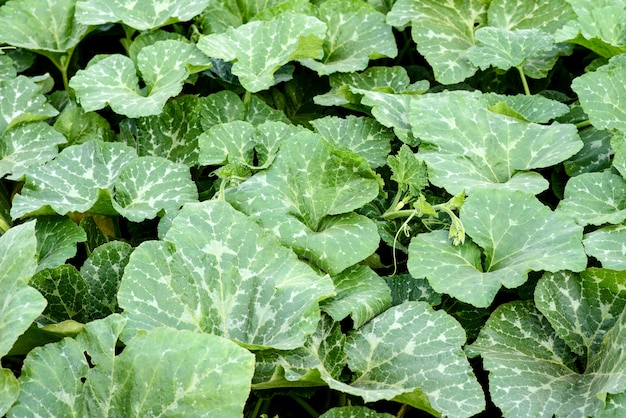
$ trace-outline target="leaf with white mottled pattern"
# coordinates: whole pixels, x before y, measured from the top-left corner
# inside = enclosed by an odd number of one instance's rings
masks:
[[[576,220],[577,223],[584,226],[589,225],[616,224],[621,223],[626,217],[626,183],[623,178],[608,171],[597,173],[585,173],[570,179],[565,187],[564,198],[560,202],[556,211]]]
[[[141,333],[127,343],[122,354],[116,355],[116,343],[125,326],[126,320],[118,315],[111,315],[105,319],[92,322],[75,338],[66,338],[59,342],[36,348],[30,352],[25,361],[20,379],[21,391],[18,401],[8,414],[13,417],[52,416],[65,417],[168,416],[174,412],[186,416],[197,415],[200,410],[209,416],[217,416],[230,418],[241,417],[245,401],[249,394],[255,356],[234,343],[218,336],[171,329],[165,327]]]
[[[486,22],[487,3],[479,0],[399,0],[394,3],[392,10],[387,14],[387,22],[393,26],[400,27],[411,24],[413,38],[417,45],[417,49],[426,59],[433,68],[436,80],[444,84],[458,83],[475,73],[477,69],[471,62],[467,56],[467,51],[475,45],[474,32],[475,25]]]
[[[336,149],[317,134],[303,131],[298,134],[284,140],[273,164],[266,171],[258,173],[235,188],[227,190],[226,199],[232,204],[278,236],[282,243],[290,247],[300,256],[312,262],[330,274],[335,275],[372,254],[378,246],[379,238],[375,225],[369,218],[352,212],[378,196],[379,185],[375,174],[364,159],[348,151]]]
[[[165,236],[165,241],[144,243],[135,249],[125,270],[118,294],[119,305],[125,310],[129,320],[129,329],[136,330],[166,326],[215,334],[236,340],[250,348],[275,348],[288,349],[300,346],[315,329],[320,315],[318,301],[334,293],[331,278],[318,276],[311,268],[296,259],[295,255],[242,214],[223,201],[185,204]]]
[[[131,2],[123,0],[78,0],[76,4],[76,19],[83,24],[98,25],[108,23],[121,22],[135,29],[142,31],[156,28],[181,21],[186,21],[201,13],[208,4],[210,0],[135,0]]]
[[[370,59],[374,59],[386,57],[392,58],[396,56],[398,52],[393,34],[390,26],[385,23],[385,16],[366,3],[360,0],[328,0],[318,5],[317,17],[327,25],[329,29],[323,45],[324,55],[318,62],[312,59],[300,59],[302,64],[316,71],[321,75],[325,75],[340,72],[360,71],[365,69]]]
[[[386,413],[379,413],[373,410],[363,406],[346,406],[342,407],[336,407],[330,409],[318,418],[393,418],[394,416],[390,414]]]
[[[609,269],[622,270],[626,269],[626,228],[622,225],[604,227],[585,235],[583,242],[587,254],[594,257],[601,262],[603,267]]]
[[[447,231],[435,231],[418,235],[412,239],[409,249],[408,269],[414,277],[426,277],[435,291],[448,294],[480,308],[489,306],[502,285],[512,288],[522,285],[528,278],[528,271],[558,271],[564,269],[580,271],[586,267],[587,259],[582,244],[582,227],[576,225],[573,220],[554,213],[527,193],[516,191],[481,189],[469,196],[461,209],[460,217],[467,235],[474,240],[456,247],[449,241]],[[485,259],[481,262],[481,246]]]
[[[454,196],[464,190],[469,193],[482,188],[522,190],[536,194],[542,192],[548,185],[543,176],[529,170],[554,165],[575,154],[583,145],[573,124],[539,125],[489,111],[487,107],[488,99],[483,98],[481,94],[461,91],[454,91],[422,96],[411,102],[411,125],[416,136],[421,138],[423,142],[417,154],[428,165],[430,182],[444,188]]]
[[[8,410],[18,398],[20,389],[19,384],[17,380],[12,371],[8,369],[0,368],[0,393],[2,393],[2,397],[0,397],[0,412],[4,417]]]
[[[579,130],[580,137],[584,144],[582,149],[576,154],[564,162],[564,167],[568,176],[572,177],[589,172],[598,172],[608,169],[611,165],[615,166],[619,163],[616,163],[618,151],[612,147],[612,139],[617,135],[612,135],[609,131],[596,129],[594,126]],[[614,152],[613,161],[610,160]],[[626,175],[626,170],[623,171]]]
[[[626,132],[621,132],[619,131],[614,133],[610,140],[610,147],[614,153],[612,162],[612,166],[620,173],[626,181]],[[609,155],[607,158],[611,156]]]
[[[582,370],[578,371],[577,358],[555,332],[546,318],[528,301],[518,301],[503,305],[496,309],[481,332],[478,340],[467,349],[472,355],[481,355],[485,369],[489,371],[490,391],[492,399],[505,416],[569,417],[596,416],[604,407],[603,400],[607,393],[620,393],[626,389],[626,374],[622,373],[626,365],[626,356],[622,348],[626,332],[626,311],[622,311],[604,337],[602,346],[582,364]],[[584,306],[585,299],[577,301]]]
[[[248,23],[237,28],[230,28],[224,33],[207,35],[200,38],[198,42],[198,48],[209,56],[229,61],[236,61],[233,65],[232,70],[246,90],[256,92],[267,89],[275,84],[274,73],[285,64],[292,60],[306,58],[321,58],[323,53],[321,48],[322,42],[326,35],[326,25],[314,17],[291,13],[285,13],[269,21],[257,21]]]
[[[338,322],[349,316],[352,320],[354,329],[360,328],[365,323],[391,306],[391,292],[384,280],[368,267],[361,265],[354,265],[333,278],[337,295],[323,301],[320,306],[322,310],[331,316],[334,320]]]
[[[173,40],[164,40],[145,47],[139,53],[135,62],[123,55],[98,56],[90,61],[86,68],[78,71],[70,81],[70,86],[76,93],[78,101],[86,111],[100,110],[108,105],[117,113],[133,118],[160,114],[167,100],[181,92],[184,82],[190,74],[189,65],[199,65],[204,61],[204,68],[210,67],[208,57],[203,57],[194,44]],[[137,73],[141,74],[146,86],[140,89]]]
[[[41,92],[40,88],[35,83],[25,76],[20,76],[6,81],[0,82],[0,132],[5,132],[10,128],[23,122],[31,122],[44,120],[57,115],[58,111],[46,102],[45,96]]]
[[[488,21],[490,26],[501,27],[509,30],[524,29],[539,29],[547,33],[553,33],[576,16],[567,0],[492,0],[489,5],[488,14]]]
[[[76,255],[78,242],[83,242],[87,239],[85,231],[70,219],[66,217],[50,216],[41,216],[37,218],[36,230],[37,242],[38,246],[37,250],[39,263],[37,271],[47,268],[53,268],[61,265]]]

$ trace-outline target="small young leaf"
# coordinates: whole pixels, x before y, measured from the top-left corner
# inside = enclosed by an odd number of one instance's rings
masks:
[[[115,135],[107,120],[95,112],[86,112],[82,107],[76,106],[71,106],[64,110],[54,123],[54,129],[64,135],[67,140],[68,145],[76,145],[84,143],[94,139],[101,139],[106,142],[113,142]]]
[[[388,157],[387,163],[393,172],[391,179],[397,182],[401,189],[408,189],[411,196],[418,196],[425,187],[428,186],[428,174],[426,166],[423,161],[419,161],[415,155],[408,146],[402,145],[397,155]]]

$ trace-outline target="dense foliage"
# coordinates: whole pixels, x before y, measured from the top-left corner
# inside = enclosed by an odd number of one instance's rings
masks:
[[[0,0],[0,417],[284,416],[363,417],[419,416],[596,417],[626,416],[626,2],[622,0],[135,0]]]

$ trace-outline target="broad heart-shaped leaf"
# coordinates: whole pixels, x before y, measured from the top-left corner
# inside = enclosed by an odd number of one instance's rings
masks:
[[[141,333],[128,343],[120,355],[115,355],[116,343],[125,326],[125,319],[117,314],[87,324],[84,331],[75,338],[66,338],[60,342],[36,348],[27,356],[20,381],[21,389],[19,400],[8,414],[15,417],[38,416],[88,417],[123,416],[170,416],[176,414],[193,417],[200,411],[207,416],[234,417],[241,416],[250,390],[250,382],[254,366],[254,356],[248,351],[221,337],[165,327]]]
[[[27,49],[42,52],[63,53],[73,49],[90,30],[89,26],[81,24],[74,17],[76,0],[56,0],[52,2],[45,0],[10,0],[0,10],[0,42]]]
[[[48,304],[42,315],[38,318],[37,323],[41,325],[55,324],[67,320],[73,320],[83,323],[87,322],[90,309],[89,302],[89,292],[88,287],[83,278],[75,267],[71,265],[64,264],[57,267],[44,269],[35,274],[31,279],[29,285],[38,290],[46,299]]]
[[[117,213],[135,222],[155,217],[158,212],[178,209],[185,202],[197,200],[197,191],[187,167],[159,157],[137,157],[134,149],[119,143],[106,143],[99,141],[91,141],[84,144],[69,147],[63,150],[56,159],[45,165],[28,171],[27,180],[21,195],[15,197],[11,213],[14,218],[33,212],[50,212],[50,209],[62,215],[71,212],[84,212],[91,211],[98,214],[113,215]]]
[[[305,59],[299,60],[302,64],[316,71],[321,75],[331,74],[335,72],[347,72],[360,71],[366,68],[370,58],[395,57],[398,51],[392,31],[390,26],[385,23],[385,16],[363,1],[357,0],[328,0],[319,5],[317,17],[328,25],[328,32],[323,44],[324,56],[318,61],[311,59]]]
[[[523,29],[540,29],[544,32],[552,34],[576,16],[568,0],[526,0],[522,2],[514,0],[494,0],[489,4],[488,15],[488,21],[490,26],[505,28],[510,30]]]
[[[626,269],[626,227],[623,225],[616,225],[601,228],[585,235],[583,242],[587,254],[594,257],[601,262],[603,267],[609,269],[622,270]]]
[[[527,281],[527,272],[545,270],[554,272],[564,269],[575,271],[582,271],[588,262],[582,246],[582,227],[576,225],[573,220],[555,213],[528,194],[516,191],[480,189],[470,195],[462,207],[460,217],[467,234],[474,240],[456,247],[449,241],[447,231],[435,231],[418,235],[412,239],[409,249],[408,269],[414,277],[426,277],[435,291],[445,293],[478,307],[486,307],[490,305],[501,286],[513,289]],[[481,247],[485,257],[484,264],[481,263]]]
[[[520,29],[512,31],[504,28],[488,27],[476,29],[475,38],[478,44],[467,51],[467,56],[472,63],[484,70],[492,66],[503,70],[507,70],[513,67],[521,68],[527,59],[539,56],[540,54],[550,50],[554,47],[554,42],[552,36],[537,29]]]
[[[386,413],[379,413],[375,411],[364,406],[345,406],[343,407],[336,407],[330,409],[320,416],[320,418],[393,418],[393,415]]]
[[[452,317],[442,311],[434,311],[426,302],[407,302],[389,309],[346,338],[345,351],[348,357],[348,366],[358,377],[348,385],[334,380],[327,381],[331,388],[362,397],[367,403],[383,399],[396,399],[420,409],[439,412],[444,416],[469,417],[483,410],[485,406],[484,395],[461,348],[466,339],[464,330]]]
[[[563,340],[558,337],[548,321],[529,301],[516,301],[498,307],[483,328],[477,341],[468,348],[471,355],[481,355],[485,369],[489,371],[490,392],[493,401],[502,411],[504,416],[570,417],[595,416],[605,407],[603,401],[608,393],[620,393],[626,389],[626,376],[623,372],[626,366],[626,358],[623,348],[623,342],[626,337],[626,311],[622,311],[611,330],[607,332],[600,350],[591,357],[581,372],[577,371],[576,359]],[[585,305],[585,299],[579,301],[580,305]]]
[[[469,193],[481,188],[522,190],[537,194],[548,186],[547,181],[537,173],[528,171],[537,168],[547,167],[559,163],[576,153],[583,145],[573,124],[556,124],[547,126],[531,123],[515,118],[491,112],[487,107],[487,100],[479,93],[454,91],[421,96],[411,102],[411,124],[414,135],[421,138],[423,142],[416,156],[425,161],[429,169],[429,181],[455,195],[464,190]]]
[[[601,350],[601,346],[604,336],[615,324],[626,305],[626,289],[623,285],[626,281],[626,272],[592,268],[583,271],[579,274],[564,271],[556,273],[546,273],[538,283],[535,292],[535,300],[536,306],[548,320],[556,332],[567,344],[573,352],[585,359],[589,359]]]
[[[37,245],[35,231],[35,222],[29,222],[11,228],[0,237],[0,283],[0,292],[3,308],[0,312],[0,357],[7,354],[17,339],[43,311],[46,305],[46,300],[40,293],[30,287],[26,283],[35,272],[37,265]]]
[[[40,88],[28,78],[24,76],[20,76],[6,81],[0,82],[0,133],[4,133],[10,128],[23,122],[41,121],[57,115],[58,111],[54,107],[47,103],[45,97],[41,92]]]
[[[174,220],[165,237],[165,242],[145,242],[134,251],[126,268],[118,294],[119,305],[126,310],[131,330],[168,326],[216,334],[231,338],[250,348],[274,348],[289,349],[302,345],[307,335],[313,333],[320,316],[318,301],[333,294],[334,289],[330,278],[319,276],[292,253],[245,216],[222,200],[187,204]]]
[[[290,13],[285,13],[269,21],[259,21],[251,22],[236,28],[230,28],[224,33],[207,35],[200,38],[197,45],[199,49],[209,56],[229,61],[236,61],[232,68],[233,74],[237,75],[243,87],[248,91],[255,92],[267,89],[275,84],[274,73],[282,66],[292,60],[306,58],[322,58],[321,44],[326,35],[326,25],[317,19],[306,15]]]
[[[0,177],[10,174],[9,178],[15,180],[21,178],[27,172],[29,167],[45,162],[55,157],[58,153],[57,146],[66,142],[66,138],[44,122],[31,123],[21,124],[9,129],[0,135]]]
[[[86,232],[70,219],[66,217],[52,216],[41,216],[37,218],[36,230],[37,242],[37,251],[39,263],[37,270],[42,270],[46,268],[53,268],[64,264],[66,260],[75,256],[77,251],[76,243],[86,241]]]
[[[585,173],[570,179],[565,187],[564,199],[560,201],[557,211],[576,220],[577,223],[583,226],[589,225],[616,224],[621,223],[626,217],[626,183],[623,178],[608,171],[597,173]]]
[[[80,272],[88,287],[89,291],[89,320],[100,319],[117,312],[121,311],[118,306],[117,297],[118,289],[126,266],[133,249],[129,244],[119,241],[112,241],[97,247],[81,267]]]
[[[120,54],[94,57],[85,70],[79,70],[70,81],[70,87],[74,90],[81,105],[87,111],[99,110],[108,105],[117,113],[133,118],[160,114],[166,101],[181,92],[185,79],[190,75],[189,64],[197,65],[205,60],[206,67],[210,66],[208,58],[203,56],[192,43],[173,40],[164,40],[145,47],[138,54],[136,63],[129,58]],[[138,84],[137,70],[141,74],[146,86],[142,90]]]
[[[391,149],[390,143],[394,136],[391,131],[372,119],[364,117],[357,117],[349,114],[346,118],[332,117],[327,117],[314,120],[310,122],[318,133],[328,141],[337,147],[344,147],[358,155],[366,159],[372,168],[376,168],[385,165],[387,157]]]
[[[208,4],[210,0],[138,0],[130,3],[123,0],[77,0],[76,5],[76,19],[83,24],[98,25],[107,23],[120,22],[140,31],[153,29],[181,21],[186,21],[201,13]]]
[[[370,219],[352,212],[378,196],[379,185],[375,175],[364,159],[350,152],[336,149],[316,134],[304,132],[284,140],[274,162],[267,171],[258,173],[234,189],[227,190],[226,198],[234,206],[277,235],[282,243],[290,247],[303,258],[309,260],[330,274],[335,275],[372,254],[378,246],[379,238],[375,225]]]
[[[321,304],[321,309],[338,322],[349,316],[352,320],[354,329],[360,328],[365,323],[391,306],[391,292],[384,280],[368,267],[363,265],[354,265],[333,278],[335,286],[336,296],[325,300]]]
[[[626,53],[625,53],[610,60],[608,64],[599,68],[595,71],[581,75],[572,81],[572,88],[576,93],[585,112],[589,115],[589,119],[594,126],[600,129],[617,129],[626,133],[626,85],[618,81],[626,78]]]
[[[387,23],[397,27],[402,27],[410,23],[412,28],[412,36],[417,45],[418,50],[426,59],[433,68],[436,80],[444,84],[459,83],[475,73],[477,69],[467,57],[467,51],[475,45],[474,33],[475,25],[484,23],[486,19],[487,2],[478,0],[399,0],[394,3],[392,10],[387,14]]]

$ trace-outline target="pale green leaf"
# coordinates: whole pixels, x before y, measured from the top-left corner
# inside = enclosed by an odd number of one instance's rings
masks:
[[[274,73],[285,64],[292,60],[306,58],[321,58],[322,52],[321,45],[326,33],[326,25],[317,19],[310,16],[290,13],[284,13],[270,21],[257,21],[248,23],[237,28],[229,28],[226,32],[218,34],[212,34],[201,37],[197,44],[199,49],[209,56],[229,61],[236,61],[233,65],[232,70],[246,90],[256,92],[267,89],[275,84]]]
[[[108,105],[117,113],[133,118],[159,114],[169,98],[181,92],[185,80],[190,74],[188,65],[202,60],[201,54],[193,44],[174,40],[166,40],[157,42],[144,48],[139,52],[136,63],[126,56],[118,54],[94,58],[84,70],[79,70],[70,81],[70,87],[74,90],[81,105],[87,111],[99,110]],[[146,85],[143,89],[139,87],[139,80],[136,73],[140,73]]]
[[[40,52],[64,53],[74,48],[84,38],[91,28],[78,22],[74,16],[76,0],[57,0],[53,2],[46,0],[10,0],[0,10],[0,42]]]
[[[352,212],[375,198],[379,189],[378,180],[364,159],[350,152],[336,149],[316,134],[303,132],[284,140],[274,162],[266,172],[258,173],[234,189],[228,191],[226,197],[234,206],[277,235],[283,244],[292,248],[297,254],[319,266],[330,274],[335,275],[372,254],[378,246],[379,238],[375,224],[367,218]]]
[[[113,241],[97,247],[84,263],[80,271],[89,289],[89,306],[90,304],[89,317],[90,320],[100,319],[117,312],[121,311],[118,306],[117,299],[118,289],[126,266],[133,249],[129,244],[119,241]]]
[[[76,19],[84,24],[98,25],[115,22],[121,22],[135,29],[142,31],[156,28],[181,21],[187,21],[199,14],[208,4],[210,0],[138,0],[131,2],[120,0],[77,0],[76,5]]]
[[[187,204],[174,220],[165,237],[165,242],[144,242],[133,252],[126,267],[118,295],[119,304],[127,313],[131,330],[168,326],[221,335],[235,340],[249,347],[290,349],[300,346],[308,335],[314,332],[320,314],[318,301],[333,294],[333,286],[330,278],[318,276],[306,265],[298,261],[294,255],[242,214],[222,200]]]
[[[577,94],[584,111],[589,115],[589,119],[594,126],[600,129],[617,129],[626,133],[626,85],[620,81],[626,78],[626,54],[614,58],[606,65],[599,68],[595,71],[581,75],[572,81],[572,88]]]
[[[423,161],[419,161],[415,155],[408,146],[403,145],[396,155],[388,157],[387,163],[392,172],[391,179],[397,182],[401,189],[408,189],[411,195],[416,196],[428,185],[428,174],[426,166]]]
[[[525,29],[539,29],[544,32],[552,34],[561,27],[576,16],[567,0],[526,0],[522,1],[514,0],[492,0],[489,5],[488,14],[488,19],[489,25],[510,30]]]
[[[37,210],[47,205],[61,215],[74,211],[79,212],[87,212],[99,200],[99,190],[107,190],[112,191],[115,180],[119,175],[125,165],[137,157],[135,151],[131,148],[119,143],[106,143],[99,141],[91,141],[84,144],[65,148],[55,159],[44,165],[29,170],[25,184],[20,195],[15,196],[11,214],[15,218]]]
[[[188,202],[197,201],[198,195],[196,184],[192,181],[188,166],[178,164],[161,157],[140,157],[125,165],[115,182],[115,198],[112,202],[113,208],[121,215],[134,222],[138,222],[155,217],[161,211],[176,211],[184,204]]]
[[[255,356],[234,343],[218,336],[164,328],[141,333],[128,343],[120,355],[115,355],[117,339],[123,330],[126,320],[118,315],[112,315],[107,318],[87,324],[84,331],[74,339],[66,338],[60,342],[36,348],[27,356],[20,381],[21,389],[19,400],[8,414],[13,417],[42,416],[84,417],[123,416],[169,416],[176,414],[191,416],[203,411],[203,416],[241,417],[246,399],[249,394]]]
[[[12,58],[6,55],[0,54],[0,82],[6,81],[17,77],[17,71],[14,64]],[[6,383],[10,384],[9,382]]]
[[[400,28],[410,23],[412,36],[417,45],[417,49],[426,59],[433,68],[436,80],[444,84],[451,84],[460,82],[473,75],[477,69],[471,62],[467,56],[467,51],[475,45],[474,33],[475,25],[485,23],[487,7],[487,3],[480,0],[397,0],[387,16],[387,23]]]
[[[337,72],[349,72],[365,70],[370,60],[385,57],[394,58],[398,53],[394,37],[390,26],[385,23],[385,16],[361,0],[328,0],[319,5],[317,17],[329,27],[323,46],[324,53],[319,62],[309,58],[300,60],[302,64],[316,71],[321,75],[331,74]]]
[[[567,344],[573,352],[585,359],[590,358],[600,351],[605,334],[614,326],[621,313],[626,306],[626,272],[593,268],[585,270],[578,274],[565,271],[554,273],[546,273],[538,283],[535,292],[535,302],[536,306],[548,320],[556,332]]]
[[[559,163],[576,153],[583,146],[575,127],[570,124],[539,125],[489,111],[486,106],[488,101],[479,93],[454,91],[421,96],[411,102],[411,122],[414,134],[423,141],[416,155],[428,165],[430,182],[455,195],[464,190],[469,193],[482,188],[523,190],[536,194],[548,187],[547,181],[537,173],[528,170],[546,167]]]
[[[615,169],[617,169],[624,179],[626,179],[626,132],[620,132],[618,131],[611,137],[610,142],[610,147],[614,154],[613,157],[612,164]],[[606,156],[607,160],[610,156],[610,153]]]
[[[504,95],[492,93],[482,95],[482,98],[489,104],[488,109],[496,113],[500,113],[493,107],[502,104],[519,115],[517,117],[528,122],[543,124],[550,122],[551,120],[567,114],[570,110],[568,106],[560,102],[538,95],[525,95],[521,94],[513,96]]]
[[[587,254],[594,257],[601,262],[603,267],[609,269],[622,270],[626,269],[626,228],[622,225],[617,226],[610,226],[601,228],[585,235],[583,242]]]
[[[71,265],[64,264],[57,267],[44,269],[35,274],[29,282],[30,286],[38,290],[46,299],[48,304],[42,315],[38,318],[37,323],[41,325],[55,324],[69,319],[83,323],[87,322],[90,309],[89,302],[90,297],[88,287],[83,278],[75,267]]]
[[[19,77],[0,82],[0,133],[4,133],[10,128],[20,123],[25,122],[41,121],[57,115],[58,111],[48,103],[37,85],[28,78],[24,76],[17,76]]]
[[[345,406],[341,407],[336,407],[330,409],[320,416],[320,418],[393,418],[394,416],[390,414],[386,413],[379,413],[375,411],[364,406]]]
[[[502,70],[507,70],[513,67],[521,67],[527,59],[535,57],[544,52],[551,50],[554,46],[554,42],[550,35],[537,29],[520,29],[512,31],[503,28],[489,27],[484,27],[476,30],[475,34],[475,38],[477,45],[468,50],[467,55],[471,62],[483,70],[493,66]]]
[[[485,369],[489,371],[489,378],[491,398],[506,416],[570,417],[595,416],[604,408],[603,400],[607,393],[620,393],[626,389],[626,375],[622,372],[626,366],[626,359],[621,347],[626,336],[626,316],[623,310],[612,327],[606,334],[599,351],[590,357],[579,372],[576,363],[577,359],[568,348],[564,341],[557,336],[546,318],[528,302],[519,301],[500,306],[487,322],[478,339],[469,349],[472,353],[481,355]],[[577,302],[585,305],[584,299]]]
[[[331,388],[362,397],[367,402],[393,398],[418,390],[427,396],[426,400],[435,411],[448,416],[469,417],[483,410],[485,406],[484,395],[462,350],[466,337],[463,328],[450,316],[442,311],[434,311],[426,302],[407,302],[386,311],[347,337],[345,348],[350,369],[356,374],[356,379],[348,385],[334,381],[328,381]],[[442,358],[446,358],[445,363],[440,362]],[[405,403],[410,398],[402,398]],[[419,408],[424,405],[413,405]]]
[[[37,122],[33,123],[21,124],[7,130],[0,135],[0,178],[8,174],[10,179],[19,179],[28,171],[29,167],[37,165],[50,160],[56,156],[58,152],[57,146],[66,142],[66,138],[52,128],[46,122]]]
[[[376,168],[385,165],[387,157],[391,149],[390,143],[394,136],[392,132],[381,125],[374,120],[369,118],[348,115],[346,118],[328,117],[314,120],[310,122],[318,133],[328,141],[337,147],[343,147],[366,159],[372,168]]]
[[[354,330],[361,327],[365,323],[391,306],[391,292],[384,280],[368,267],[363,265],[354,265],[333,278],[336,296],[323,301],[320,306],[322,311],[330,315],[334,320],[338,322],[349,316],[352,320]]]
[[[18,398],[20,389],[19,384],[16,378],[11,370],[0,368],[0,392],[2,395],[0,398],[0,414],[5,415],[8,410]]]
[[[527,281],[527,272],[545,270],[554,272],[564,269],[581,272],[588,263],[582,245],[582,227],[577,226],[572,220],[557,214],[526,193],[512,191],[481,189],[470,195],[462,207],[460,217],[467,234],[473,240],[456,247],[449,241],[447,231],[436,231],[420,234],[413,238],[409,247],[408,271],[415,277],[426,277],[435,291],[448,294],[480,308],[489,306],[502,285],[508,288],[518,287]],[[485,261],[481,262],[481,248]]]
[[[48,268],[53,268],[62,265],[70,258],[74,257],[77,252],[77,243],[86,241],[86,232],[70,219],[66,217],[50,216],[41,216],[37,218],[36,230],[37,244],[37,251],[39,263],[37,270],[39,271]]]
[[[608,171],[596,173],[585,173],[570,179],[565,187],[564,199],[560,201],[557,211],[572,218],[579,224],[583,226],[590,225],[615,224],[621,223],[626,217],[626,183],[623,178]]]

